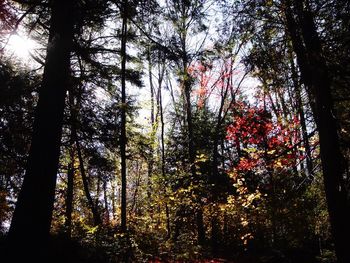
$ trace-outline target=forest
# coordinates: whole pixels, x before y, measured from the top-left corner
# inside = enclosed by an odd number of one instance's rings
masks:
[[[75,263],[160,262],[303,263],[350,263],[350,2],[345,0],[0,0],[0,262],[70,262]]]

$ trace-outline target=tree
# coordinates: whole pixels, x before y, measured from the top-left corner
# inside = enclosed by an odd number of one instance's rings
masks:
[[[172,40],[172,53],[175,54],[174,60],[179,73],[178,76],[181,92],[181,96],[183,104],[184,119],[187,130],[187,140],[188,162],[190,172],[194,183],[197,179],[197,175],[195,163],[197,151],[194,144],[194,129],[193,124],[191,94],[192,88],[191,77],[188,70],[194,58],[199,55],[204,43],[196,50],[189,46],[189,41],[190,33],[197,31],[198,32],[203,32],[207,30],[207,28],[204,23],[204,6],[207,1],[197,1],[193,3],[186,1],[169,1],[167,4],[168,13],[166,14],[167,18],[172,24],[175,30]],[[203,244],[205,240],[205,233],[203,219],[203,213],[199,200],[199,204],[196,210],[197,230],[199,244]]]
[[[120,261],[151,262],[186,261],[207,262],[222,258],[230,262],[250,261],[331,262],[330,255],[335,257],[334,240],[340,262],[347,262],[346,245],[340,241],[349,234],[346,226],[348,203],[350,126],[348,121],[349,49],[349,4],[344,0],[213,1],[99,0],[72,1],[64,0],[20,0],[0,2],[0,41],[3,45],[0,69],[0,248],[3,249],[2,234],[6,234],[8,221],[13,217],[4,252],[12,262],[24,255],[35,261],[101,262]],[[44,48],[31,52],[31,56],[41,67],[29,64],[27,69],[20,68],[14,56],[8,59],[6,43],[11,33],[24,33],[47,50],[46,60]],[[326,197],[322,185],[324,175],[331,221],[328,217]],[[333,227],[333,240],[330,231],[330,221]]]
[[[287,1],[286,14],[288,21],[287,27],[289,31],[295,52],[297,56],[300,69],[305,77],[309,78],[310,90],[315,101],[315,116],[320,138],[320,142],[322,166],[329,213],[339,262],[348,262],[350,259],[347,245],[343,242],[350,234],[350,229],[347,222],[349,221],[348,215],[349,206],[347,189],[344,181],[345,167],[344,158],[341,152],[337,126],[337,121],[333,113],[334,107],[332,96],[332,80],[324,57],[320,40],[318,35],[309,1],[298,2],[294,0],[292,10],[289,6],[293,3]],[[304,45],[299,45],[302,38]]]
[[[33,116],[33,109],[36,97],[34,93],[34,88],[39,82],[38,78],[30,72],[23,70],[17,70],[16,65],[8,62],[4,62],[0,64],[0,81],[2,84],[0,88],[1,97],[0,102],[1,111],[0,116],[1,121],[0,128],[1,133],[0,138],[0,151],[2,157],[0,161],[0,181],[1,203],[2,210],[0,218],[0,229],[5,230],[5,222],[10,219],[13,209],[13,204],[10,200],[15,199],[18,193],[25,168],[26,158],[30,142],[31,128]]]
[[[8,241],[11,246],[20,246],[23,250],[35,235],[41,245],[46,244],[49,236],[55,191],[56,178],[59,158],[63,116],[66,92],[69,85],[70,73],[70,56],[74,31],[74,16],[75,4],[68,0],[51,2],[51,17],[50,34],[43,80],[39,93],[39,101],[36,109],[32,139],[28,160],[26,172],[21,190],[18,199],[8,235]]]
[[[126,138],[126,53],[127,31],[128,16],[127,7],[127,2],[128,1],[124,0],[122,4],[121,10],[122,18],[122,27],[121,50],[121,101],[122,105],[121,112],[121,126],[120,143],[121,165],[121,178],[122,182],[121,205],[121,230],[126,233],[127,228],[126,213],[127,215],[126,206],[126,146],[127,143]]]

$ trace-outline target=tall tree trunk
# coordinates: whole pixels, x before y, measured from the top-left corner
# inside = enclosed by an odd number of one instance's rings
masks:
[[[299,81],[298,80],[298,76],[296,68],[293,60],[292,53],[291,55],[291,59],[290,59],[292,74],[292,79],[294,87],[294,90],[296,98],[296,102],[297,112],[299,116],[302,135],[303,144],[305,148],[306,158],[306,165],[308,173],[308,175],[311,179],[313,176],[313,163],[311,153],[311,147],[309,141],[309,137],[308,135],[306,122],[301,93],[301,86]]]
[[[147,51],[148,71],[150,87],[151,99],[151,112],[150,116],[151,122],[151,135],[152,144],[150,148],[150,150],[149,159],[147,160],[148,166],[147,188],[147,195],[149,200],[150,200],[152,191],[151,178],[153,172],[154,160],[154,154],[153,143],[155,140],[156,129],[157,129],[155,125],[155,118],[154,114],[155,108],[155,100],[154,89],[152,73],[152,64],[150,46],[149,48],[148,46]],[[152,217],[152,211],[150,211]]]
[[[76,131],[73,130],[74,132],[76,147],[79,163],[80,171],[82,179],[84,191],[88,202],[89,207],[91,210],[93,217],[94,222],[94,226],[97,226],[101,224],[101,218],[92,198],[90,192],[89,188],[89,184],[84,165],[81,149],[79,141],[77,137]]]
[[[51,16],[49,40],[42,84],[39,93],[39,99],[36,110],[31,144],[24,181],[19,195],[8,235],[8,241],[18,247],[28,246],[33,243],[33,238],[38,241],[43,242],[42,245],[46,245],[49,235],[52,216],[60,149],[63,117],[65,102],[66,90],[69,85],[70,69],[70,54],[73,36],[74,1],[66,0],[50,1],[51,7]],[[37,248],[41,246],[36,243]]]
[[[70,158],[70,163],[68,164],[67,175],[67,188],[65,204],[66,204],[65,217],[65,231],[68,238],[72,237],[71,236],[72,217],[73,207],[74,183],[74,179],[75,169],[74,165],[75,161],[75,146],[76,128],[75,130],[76,122],[76,109],[75,107],[72,86],[70,86],[68,90],[68,94],[70,113],[70,125],[71,129],[70,140],[69,150]]]
[[[303,44],[303,40],[300,34],[299,29],[294,17],[293,12],[291,8],[291,4],[290,0],[285,0],[286,2],[285,13],[287,30],[289,35],[291,39],[293,49],[296,55],[297,63],[300,69],[300,73],[301,81],[305,86],[308,94],[309,99],[309,103],[316,122],[317,122],[316,115],[316,108],[313,96],[311,89],[312,84],[310,68],[309,62],[307,57],[307,53],[304,45]]]
[[[70,147],[71,147],[70,152],[70,163],[68,164],[67,175],[67,183],[66,198],[65,203],[66,207],[65,214],[65,232],[68,238],[72,237],[71,236],[72,224],[73,200],[74,194],[74,175],[75,171],[74,166],[74,159],[75,161],[74,154],[74,140],[72,140]]]
[[[184,85],[185,99],[186,117],[188,133],[188,149],[190,168],[192,179],[196,185],[200,183],[197,177],[196,166],[195,167],[196,150],[194,144],[193,126],[192,113],[190,97],[190,91],[191,89],[189,81],[189,77],[187,71],[187,66],[185,70],[186,71]],[[205,240],[205,232],[204,227],[202,207],[201,208],[200,200],[196,200],[199,204],[196,212],[197,232],[198,238],[198,243],[202,245]]]
[[[77,114],[78,114],[77,110],[80,106],[81,94],[75,97],[72,89],[70,89],[68,93],[70,109],[70,114],[71,136],[71,144],[73,148],[75,143],[75,148],[77,153],[79,164],[79,168],[82,179],[84,191],[88,202],[89,207],[93,215],[94,225],[96,226],[101,224],[101,218],[98,212],[97,205],[95,205],[91,196],[89,188],[89,184],[85,169],[84,164],[81,147],[78,136],[77,131]],[[77,102],[75,102],[75,98],[77,98]]]
[[[228,87],[227,86],[222,96],[219,110],[215,129],[213,139],[213,150],[212,154],[213,158],[212,163],[212,170],[210,175],[209,182],[213,185],[211,193],[212,195],[212,202],[215,203],[219,201],[219,193],[220,189],[219,182],[220,182],[219,177],[220,176],[219,169],[219,151],[219,139],[220,131],[222,127],[222,120],[223,122],[222,114],[228,91]],[[211,243],[212,255],[217,256],[219,245],[218,241],[219,237],[218,216],[218,207],[214,205],[211,217]]]
[[[126,11],[127,7],[127,0],[123,0],[122,9],[121,11],[122,15],[122,26],[121,49],[121,104],[122,102],[121,111],[121,125],[120,144],[121,166],[121,228],[122,232],[127,232],[127,210],[126,205],[127,207],[126,198],[126,142],[126,110],[127,106],[126,101],[126,52],[127,30],[127,15]]]
[[[116,192],[114,181],[113,179],[111,182],[111,191],[112,191],[111,195],[111,199],[112,205],[111,203],[112,209],[112,215],[113,221],[116,220],[116,206],[115,201],[116,195],[115,191]]]
[[[219,201],[220,187],[220,177],[221,175],[219,171],[219,154],[220,134],[227,112],[224,108],[231,90],[232,93],[232,78],[226,80],[226,83],[221,92],[221,100],[220,105],[217,116],[213,139],[212,159],[212,170],[210,175],[209,182],[213,185],[211,195],[212,193],[212,202],[215,203]],[[219,248],[219,237],[220,233],[219,220],[218,218],[219,214],[218,206],[214,206],[212,211],[211,228],[211,243],[212,255],[217,256]],[[232,76],[233,68],[233,64],[231,60],[229,67],[225,68],[224,73]],[[234,104],[235,98],[235,94],[231,93],[232,97],[229,104],[229,108]],[[225,81],[225,77],[222,77],[222,81]],[[222,145],[222,149],[224,148]]]
[[[101,174],[99,173],[97,173],[96,191],[96,193],[94,202],[94,206],[96,210],[97,212],[98,210],[100,201],[99,198],[101,195]],[[100,213],[99,214],[100,219],[101,217],[101,221],[102,223],[102,219]]]
[[[191,77],[188,72],[188,67],[190,63],[190,58],[187,47],[188,24],[187,24],[186,20],[188,17],[188,7],[186,1],[180,1],[180,2],[178,7],[181,19],[179,21],[179,37],[181,48],[180,50],[182,67],[181,69],[182,73],[181,80],[182,90],[181,94],[184,100],[184,107],[185,115],[184,121],[187,125],[187,141],[188,159],[190,167],[191,179],[194,184],[199,184],[199,180],[198,175],[196,171],[195,161],[196,157],[196,151],[194,143],[193,124],[192,110],[191,103]],[[196,201],[198,205],[196,211],[197,235],[198,244],[203,244],[205,240],[205,236],[202,207],[201,202],[199,197]]]
[[[137,207],[137,199],[140,185],[141,181],[141,175],[139,162],[138,160],[136,161],[135,174],[137,175],[134,188],[134,192],[132,200],[132,203],[129,209],[129,214],[132,214],[133,211],[137,217],[137,212],[138,208]]]
[[[164,180],[166,176],[165,167],[165,126],[163,108],[162,86],[165,68],[165,62],[163,58],[162,65],[162,70],[159,69],[158,88],[158,110],[160,118],[161,130],[160,141],[161,139],[161,169],[162,177]],[[166,227],[167,229],[167,238],[168,240],[171,236],[170,217],[169,207],[167,202],[165,202]],[[165,197],[167,194],[167,190],[165,185],[164,189],[164,193]]]
[[[110,222],[110,215],[109,211],[108,198],[107,183],[107,179],[105,177],[103,180],[103,189],[104,201],[105,219],[108,226]]]
[[[344,263],[350,262],[349,243],[343,241],[349,238],[350,233],[349,220],[349,207],[347,198],[347,194],[343,179],[343,175],[345,171],[344,160],[341,152],[337,128],[337,124],[334,113],[331,89],[331,79],[324,57],[323,59],[321,44],[314,22],[313,16],[307,1],[293,1],[296,17],[298,17],[299,27],[305,47],[309,67],[308,72],[310,75],[310,83],[311,91],[315,100],[315,117],[319,134],[320,142],[320,150],[324,182],[329,214],[338,262]],[[298,57],[298,63],[302,71],[302,64],[307,64],[302,60],[306,58]],[[294,49],[297,45],[296,40],[291,37]],[[289,32],[293,24],[289,23]],[[288,15],[292,17],[293,13]]]

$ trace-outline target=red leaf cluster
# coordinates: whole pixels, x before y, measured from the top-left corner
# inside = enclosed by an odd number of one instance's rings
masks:
[[[262,107],[255,106],[253,107],[243,102],[239,102],[234,105],[233,114],[233,121],[227,128],[227,132],[226,139],[231,142],[234,147],[236,147],[238,152],[242,152],[238,162],[233,168],[242,172],[254,169],[282,169],[284,166],[289,167],[296,165],[298,157],[294,146],[298,140],[297,126],[299,125],[298,118],[294,117],[290,122],[278,120],[273,118],[271,112]]]

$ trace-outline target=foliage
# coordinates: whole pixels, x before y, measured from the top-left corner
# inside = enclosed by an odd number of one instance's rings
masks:
[[[66,98],[53,215],[51,222],[52,253],[75,262],[227,262],[335,262],[334,246],[324,189],[314,96],[304,77],[288,30],[286,1],[94,1],[76,1],[78,6],[70,64],[70,75]],[[0,73],[0,230],[5,233],[8,229],[26,168],[38,88],[42,70],[21,68],[14,59],[1,57]],[[324,55],[332,81],[331,87],[334,98],[334,116],[337,120],[344,166],[348,168],[349,156],[348,86],[349,82],[348,51],[349,4],[345,1],[310,1],[310,9],[314,13]],[[41,49],[32,54],[44,62],[46,45],[42,43],[49,35],[49,7],[46,1],[19,1],[15,4],[0,0],[0,43],[5,43],[10,31],[20,27],[34,38],[41,36]],[[126,143],[126,202],[127,232],[121,228],[122,167],[120,145]],[[126,80],[126,101],[122,103],[122,80]],[[122,30],[122,19],[127,16],[127,33]],[[123,124],[126,129],[126,142],[121,137]],[[126,41],[125,55],[121,48],[121,41]],[[126,64],[125,72],[120,65],[124,57]],[[348,189],[348,173],[344,177]],[[122,116],[125,110],[126,121]]]

